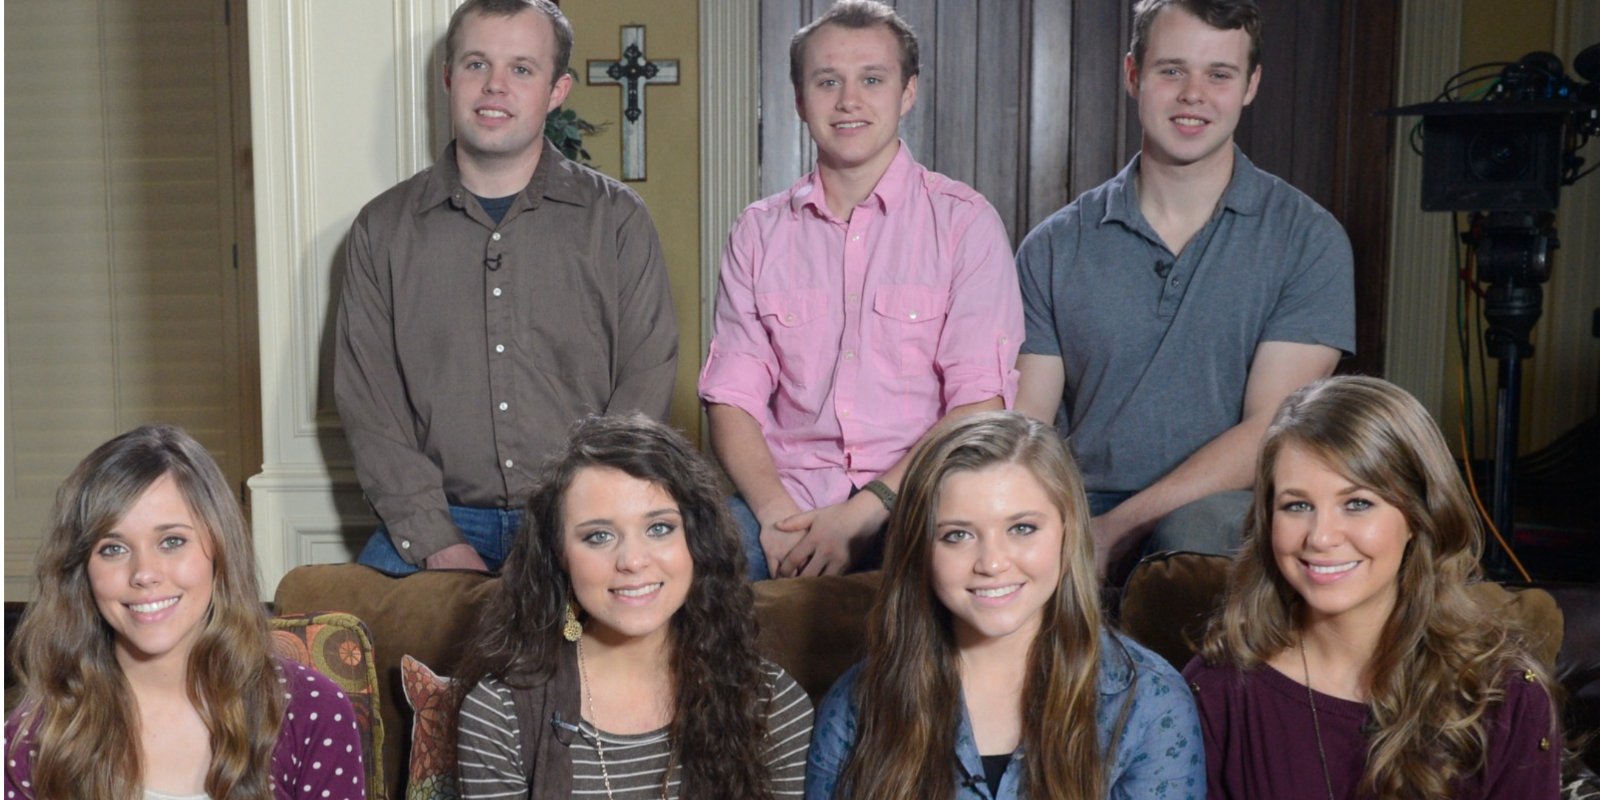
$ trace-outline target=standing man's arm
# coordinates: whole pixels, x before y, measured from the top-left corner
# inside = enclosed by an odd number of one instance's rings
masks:
[[[1065,388],[1065,369],[1061,356],[1024,353],[1017,358],[1017,367],[1020,374],[1015,410],[1048,425],[1054,425]]]
[[[1241,421],[1207,443],[1163,477],[1107,513],[1093,519],[1097,559],[1103,569],[1109,559],[1136,545],[1164,515],[1185,504],[1216,492],[1246,488],[1252,485],[1260,442],[1277,408],[1290,393],[1313,381],[1331,375],[1340,357],[1340,350],[1325,345],[1270,341],[1259,344],[1253,357],[1246,384]]]
[[[657,420],[667,420],[676,375],[679,338],[667,272],[657,232],[643,202],[630,192],[619,201],[620,222],[617,228],[617,266],[619,271],[618,336],[614,356],[613,390],[606,409],[607,413],[637,410]]]
[[[346,244],[346,268],[337,319],[334,379],[336,401],[362,487],[403,560],[430,568],[465,568],[487,571],[487,567],[450,519],[440,468],[420,449],[396,351],[389,281],[373,264],[365,215],[357,217]]]
[[[972,413],[1003,410],[1016,402],[1018,376],[1013,368],[1023,337],[1022,309],[1012,249],[997,211],[974,192],[965,211],[965,226],[951,232],[953,269],[950,280],[948,307],[936,351],[928,368],[940,383],[945,412],[930,430],[948,421]],[[871,492],[859,492],[845,502],[818,509],[780,523],[778,528],[806,534],[793,548],[774,575],[809,575],[842,573],[854,563],[859,545],[883,527],[889,512]],[[916,446],[912,446],[877,478],[897,493]]]

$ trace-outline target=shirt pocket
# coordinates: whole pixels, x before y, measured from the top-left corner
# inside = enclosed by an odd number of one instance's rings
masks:
[[[757,310],[779,362],[779,383],[788,380],[802,388],[816,380],[814,371],[829,360],[817,351],[828,338],[822,335],[828,310],[826,292],[821,289],[808,288],[761,293],[755,296]]]
[[[931,372],[948,306],[948,291],[921,285],[884,285],[877,288],[872,306],[879,320],[882,345],[891,362],[896,363],[901,374],[926,374]]]

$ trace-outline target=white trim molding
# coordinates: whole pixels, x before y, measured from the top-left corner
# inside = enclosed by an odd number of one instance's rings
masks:
[[[331,391],[332,332],[344,238],[361,205],[431,162],[448,133],[447,115],[439,98],[438,46],[457,0],[283,0],[248,3],[263,427],[263,470],[248,481],[263,592],[270,597],[283,573],[303,563],[350,560],[376,523],[356,483]],[[374,34],[351,38],[351,29]]]
[[[743,208],[758,198],[758,145],[760,129],[760,66],[758,56],[759,4],[748,0],[700,0],[699,11],[701,50],[700,84],[701,246],[700,311],[701,353],[709,352],[721,254],[729,230]]]

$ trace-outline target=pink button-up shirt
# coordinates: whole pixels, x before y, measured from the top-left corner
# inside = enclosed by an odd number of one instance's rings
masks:
[[[1011,407],[1018,380],[1014,365],[1024,331],[1013,255],[1001,220],[990,204],[973,188],[919,166],[903,144],[873,192],[843,222],[829,212],[820,178],[813,172],[790,189],[750,205],[735,224],[723,254],[713,339],[698,389],[703,402],[735,406],[749,413],[761,426],[784,486],[803,509],[843,502],[853,490],[887,471],[951,408],[999,397]]]

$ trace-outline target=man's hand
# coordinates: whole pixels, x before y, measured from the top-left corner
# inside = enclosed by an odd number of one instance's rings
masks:
[[[860,558],[870,542],[870,537],[879,530],[887,519],[888,513],[876,496],[866,492],[861,492],[846,501],[792,516],[777,523],[779,531],[804,534],[792,547],[773,573],[773,577],[785,577],[842,574]]]
[[[462,543],[448,546],[427,557],[424,562],[424,569],[461,569],[474,570],[486,573],[490,571],[484,561],[470,544]]]
[[[1103,584],[1109,576],[1115,576],[1125,572],[1122,568],[1137,551],[1144,538],[1141,531],[1118,516],[1114,511],[1091,518],[1090,532],[1093,540],[1097,574]]]
[[[779,528],[780,523],[800,514],[800,509],[785,492],[768,508],[753,511],[760,522],[759,540],[766,558],[769,576],[773,578],[779,577],[779,565],[797,543],[803,538],[804,530],[794,531]]]

